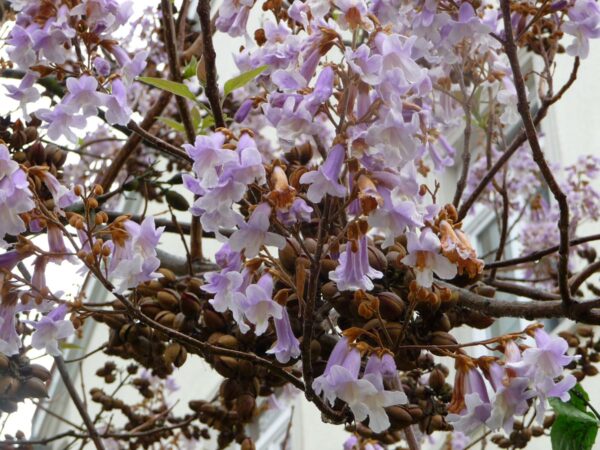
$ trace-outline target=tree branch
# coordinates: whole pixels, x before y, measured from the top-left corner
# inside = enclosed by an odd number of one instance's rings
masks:
[[[212,30],[210,14],[210,0],[199,0],[197,8],[197,12],[199,16],[202,32],[203,54],[206,73],[206,95],[210,104],[216,127],[225,127],[225,123],[223,113],[221,107],[217,78],[216,65],[216,55],[212,39],[213,34]]]
[[[164,40],[167,52],[169,69],[171,79],[178,83],[182,83],[182,78],[178,55],[177,56],[175,25],[173,17],[171,0],[161,0],[161,9],[163,17]],[[188,141],[193,144],[195,139],[195,130],[186,99],[180,96],[176,96],[175,98]]]
[[[66,365],[62,356],[55,356],[54,358],[56,366],[71,398],[73,401],[89,433],[89,435],[97,450],[105,450],[104,446],[96,429],[81,400],[77,391],[70,378]]]

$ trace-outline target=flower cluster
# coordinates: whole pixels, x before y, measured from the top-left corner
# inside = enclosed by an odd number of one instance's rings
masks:
[[[569,390],[574,387],[576,380],[572,374],[563,375],[564,367],[570,364],[575,357],[567,355],[568,345],[563,338],[549,336],[542,328],[537,328],[532,331],[535,338],[535,347],[527,347],[522,353],[515,341],[508,341],[504,346],[505,360],[500,363],[494,358],[484,357],[475,362],[465,357],[457,360],[457,373],[452,403],[449,407],[450,414],[447,419],[453,423],[455,430],[468,434],[481,426],[486,426],[494,430],[502,428],[509,434],[512,430],[515,418],[526,413],[529,408],[528,402],[533,400],[536,404],[536,416],[539,423],[543,422],[548,398],[558,397],[564,401],[569,401]],[[482,371],[494,394],[490,397]],[[555,380],[562,375],[560,381]]]

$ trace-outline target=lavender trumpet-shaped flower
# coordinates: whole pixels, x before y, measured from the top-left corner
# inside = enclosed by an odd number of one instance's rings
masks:
[[[254,333],[258,336],[263,334],[266,330],[268,326],[268,321],[270,317],[277,319],[282,319],[283,311],[283,307],[277,303],[272,299],[273,287],[273,278],[268,274],[264,274],[256,284],[249,285],[246,289],[245,294],[237,294],[240,299],[244,314],[248,321],[255,325]]]
[[[262,203],[256,207],[247,223],[242,223],[239,230],[234,233],[229,240],[229,245],[232,250],[241,252],[243,250],[246,257],[251,258],[257,256],[260,250],[263,245],[271,245],[281,249],[285,246],[286,242],[284,237],[278,234],[269,231],[270,223],[271,207],[266,203]]]
[[[274,354],[277,360],[281,363],[287,363],[292,358],[296,358],[300,356],[300,351],[299,342],[292,330],[287,310],[284,306],[282,309],[282,314],[280,319],[274,319],[274,322],[277,335],[277,340],[271,349],[267,350],[267,353]]]
[[[336,145],[331,150],[322,166],[316,170],[303,174],[300,179],[300,183],[310,185],[307,194],[308,199],[314,203],[319,203],[323,198],[327,194],[337,197],[344,197],[346,194],[346,189],[339,181],[339,179],[345,156],[345,152],[344,147],[340,145]]]
[[[409,254],[402,259],[403,263],[413,268],[416,278],[417,283],[426,288],[431,287],[434,273],[443,279],[451,279],[455,277],[457,272],[456,266],[449,261],[446,257],[440,254],[441,244],[439,239],[429,227],[421,231],[420,236],[413,232],[407,233],[407,249]]]
[[[21,218],[20,214],[27,212],[34,208],[33,196],[30,190],[26,175],[10,157],[7,147],[0,143],[0,218],[0,248],[5,246],[4,236],[9,235],[17,235],[25,230],[25,224]]]
[[[37,322],[28,322],[33,326],[35,330],[32,336],[31,345],[37,349],[44,349],[49,355],[56,356],[60,356],[59,342],[68,338],[74,334],[74,328],[71,320],[65,320],[67,309],[66,305],[61,304],[51,312],[42,318]]]
[[[339,290],[344,291],[348,290],[352,291],[361,290],[369,291],[373,289],[374,285],[372,279],[383,278],[383,273],[371,267],[369,263],[367,237],[363,235],[356,239],[352,239],[347,243],[345,252],[340,255],[340,265],[333,271],[329,272],[329,278],[336,283]]]

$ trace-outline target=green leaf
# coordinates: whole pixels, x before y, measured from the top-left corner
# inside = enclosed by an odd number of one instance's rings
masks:
[[[173,81],[164,79],[151,77],[139,77],[138,80],[142,82],[166,91],[170,92],[174,94],[191,100],[196,102],[196,97],[189,89],[186,85],[182,83],[178,83]]]
[[[194,129],[197,130],[200,125],[202,121],[202,119],[199,108],[196,105],[191,111],[191,117]]]
[[[185,128],[183,124],[172,119],[171,118],[159,116],[160,117],[157,117],[158,120],[176,131],[183,132],[185,131]]]
[[[588,399],[588,396],[581,386],[577,385],[571,392],[571,399],[567,402],[563,402],[557,398],[550,398],[549,402],[557,416],[552,426],[551,434],[552,450],[592,450],[598,431],[598,422],[595,416],[591,413],[586,411],[587,407],[583,398]]]
[[[227,81],[224,86],[224,96],[226,96],[233,91],[244,86],[248,83],[254,79],[268,68],[267,64],[257,68],[241,74]]]
[[[202,122],[202,126],[201,127],[203,130],[215,125],[214,117],[212,115],[208,115],[206,116],[205,116]]]
[[[580,410],[585,412],[587,408],[586,402],[589,402],[589,395],[578,382],[570,391],[570,403],[574,406]]]
[[[196,67],[198,62],[195,56],[192,57],[192,58],[185,67],[183,71],[183,77],[184,79],[188,79],[192,77],[196,74]]]
[[[580,421],[569,418],[563,415],[559,415],[552,426],[551,433],[552,450],[592,450],[596,437],[598,431],[598,427],[595,421]]]

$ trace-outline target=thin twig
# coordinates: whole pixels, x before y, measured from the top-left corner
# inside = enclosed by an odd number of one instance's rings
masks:
[[[55,356],[54,358],[56,366],[59,372],[64,384],[80,415],[97,450],[105,450],[103,443],[95,427],[90,418],[86,409],[81,400],[77,391],[70,378],[65,362],[61,356]]]
[[[217,78],[216,65],[216,55],[212,39],[213,34],[210,13],[210,0],[199,0],[197,8],[197,12],[199,16],[202,32],[203,55],[206,72],[206,88],[205,92],[210,104],[216,127],[225,127],[225,123],[223,113],[221,107]]]

